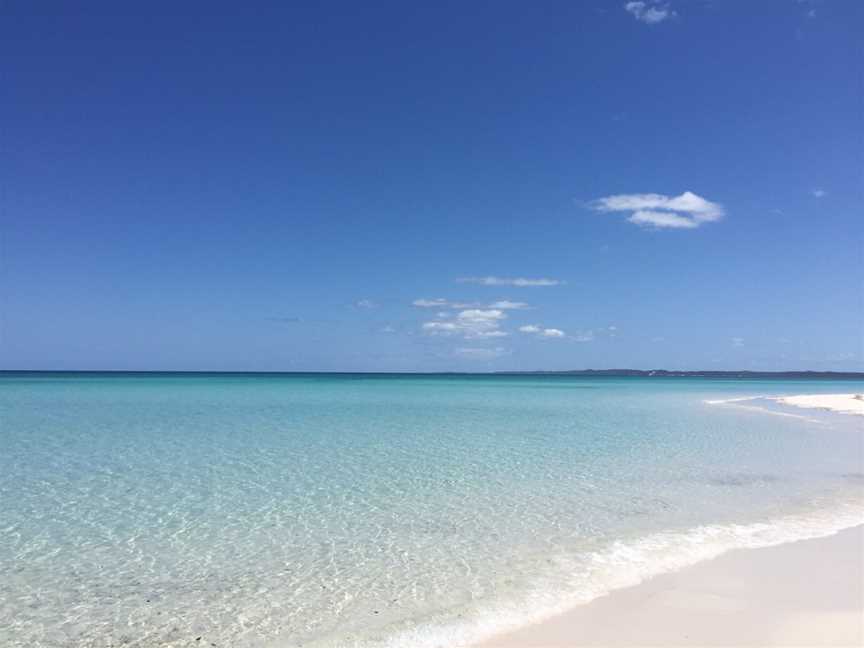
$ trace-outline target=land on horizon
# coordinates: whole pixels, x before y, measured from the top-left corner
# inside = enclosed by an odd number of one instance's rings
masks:
[[[0,369],[0,375],[45,374],[101,374],[124,375],[272,375],[344,375],[421,376],[474,375],[484,376],[533,375],[585,376],[602,377],[689,377],[720,378],[799,378],[864,379],[864,372],[799,370],[785,371],[724,370],[616,369],[533,370],[519,371],[460,372],[452,371],[433,372],[415,371],[390,372],[384,371],[254,371],[237,370],[221,371],[197,370],[101,370],[97,369],[75,370],[58,370]]]

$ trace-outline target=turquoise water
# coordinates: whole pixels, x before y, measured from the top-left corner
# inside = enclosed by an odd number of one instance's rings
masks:
[[[129,376],[41,374],[0,376],[0,646],[453,646],[532,621],[619,587],[738,547],[759,546],[827,534],[864,521],[864,437],[861,417],[779,406],[767,399],[712,405],[705,401],[776,395],[863,392],[864,382],[815,380],[597,379],[544,376]]]

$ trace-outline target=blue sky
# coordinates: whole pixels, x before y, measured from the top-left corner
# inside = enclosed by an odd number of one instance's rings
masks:
[[[864,3],[851,0],[586,2],[289,3],[6,3],[0,36],[4,72],[0,296],[0,369],[102,369],[468,371],[628,367],[632,368],[864,370],[862,271],[862,35]]]

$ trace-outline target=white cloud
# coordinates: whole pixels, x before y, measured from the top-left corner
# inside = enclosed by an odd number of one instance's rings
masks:
[[[457,279],[457,282],[464,283],[473,283],[488,286],[501,286],[503,285],[521,287],[554,286],[567,283],[558,279],[540,278],[504,278],[491,276],[485,277],[465,277]]]
[[[458,335],[468,339],[478,339],[502,337],[509,335],[504,331],[500,329],[500,322],[508,317],[501,309],[469,309],[459,312],[453,320],[425,322],[422,326],[423,331],[431,335],[441,335],[445,336]]]
[[[633,15],[635,19],[647,24],[656,24],[673,17],[677,15],[675,11],[671,9],[667,3],[635,0],[625,3],[624,9]]]
[[[380,329],[380,332],[385,333],[395,333],[396,329],[392,326],[391,325],[387,325]]]
[[[420,298],[422,299],[417,299],[412,302],[412,305],[417,307],[430,308],[435,307],[437,308],[446,307],[449,305],[448,301],[443,298],[430,299]]]
[[[376,308],[377,304],[373,301],[369,299],[361,299],[354,303],[357,308],[369,309]]]
[[[523,302],[515,302],[507,300],[501,300],[489,304],[489,308],[505,310],[519,310],[531,308],[528,304]]]
[[[682,195],[671,197],[659,194],[621,194],[604,197],[594,201],[591,206],[597,211],[604,212],[628,211],[633,213],[627,220],[637,225],[658,228],[680,228],[693,229],[703,224],[720,220],[726,214],[720,204],[712,202],[687,190]]]
[[[412,305],[416,307],[429,308],[470,308],[480,306],[477,303],[453,302],[443,298],[427,299],[421,298],[413,301]]]
[[[481,305],[477,303],[459,302],[452,302],[446,299],[442,298],[429,299],[421,298],[413,301],[412,305],[416,307],[427,308],[452,308],[457,309],[477,307]]]
[[[567,336],[562,330],[554,328],[545,328],[535,324],[521,326],[518,329],[521,333],[532,334],[539,338],[563,338]]]
[[[422,325],[422,329],[427,332],[434,335],[446,335],[458,333],[461,329],[455,322],[427,322]]]
[[[499,357],[509,354],[509,351],[501,347],[497,347],[495,348],[458,348],[453,352],[457,355],[465,358],[483,360],[493,359]]]
[[[486,305],[476,302],[455,302],[442,298],[429,299],[421,298],[413,301],[411,305],[421,308],[442,308],[463,309],[482,308],[504,310],[520,310],[530,308],[529,304],[523,302],[519,302],[507,300],[501,300],[490,303]]]
[[[644,210],[640,210],[633,213],[627,220],[632,223],[639,225],[650,226],[658,228],[668,227],[671,228],[685,228],[690,229],[698,227],[699,223],[687,217],[672,213]]]
[[[501,311],[497,309],[486,310],[476,309],[471,309],[460,312],[457,316],[458,318],[466,320],[492,321],[496,320],[505,319],[506,315]]]
[[[731,343],[733,347],[743,347],[744,345],[744,338],[740,337],[735,337],[731,338]]]
[[[577,342],[590,342],[594,340],[594,335],[593,331],[581,331],[569,337],[573,340]]]
[[[562,338],[566,336],[563,331],[559,329],[551,328],[545,328],[539,335],[543,337],[554,338]]]
[[[812,195],[817,198],[821,198],[828,194],[827,193],[826,191],[820,188],[816,188],[811,191]]]

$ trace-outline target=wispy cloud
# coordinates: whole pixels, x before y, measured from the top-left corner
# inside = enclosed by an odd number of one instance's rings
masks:
[[[434,321],[426,322],[421,326],[424,332],[431,335],[452,336],[460,336],[466,339],[478,339],[504,337],[509,334],[500,329],[501,321],[508,317],[501,309],[469,309],[459,312],[454,318],[441,321]]]
[[[622,194],[603,197],[590,204],[594,210],[602,212],[631,212],[628,221],[637,225],[654,228],[675,228],[694,229],[706,223],[719,221],[725,214],[723,207],[689,191],[685,191],[682,195],[671,197],[659,194]]]
[[[488,305],[489,308],[505,310],[521,310],[530,308],[529,304],[522,302],[515,302],[507,300],[501,300],[492,303]]]
[[[677,15],[675,11],[671,9],[668,3],[654,1],[650,0],[647,1],[635,0],[624,3],[624,9],[632,15],[639,21],[648,24],[656,24],[664,21]]]
[[[455,349],[454,353],[458,356],[469,359],[486,360],[497,358],[511,353],[506,349],[502,347],[490,348],[463,348],[465,347]]]
[[[471,302],[456,302],[448,300],[444,298],[435,298],[433,299],[421,298],[419,299],[415,299],[412,303],[413,306],[423,308],[451,308],[455,309],[470,308],[474,308],[480,306],[480,304]]]
[[[363,309],[372,309],[377,307],[377,303],[369,299],[361,299],[354,303],[355,307]]]
[[[562,330],[554,328],[545,328],[538,325],[532,325],[526,325],[519,327],[519,331],[523,333],[535,335],[536,337],[543,338],[563,338],[567,336]]]
[[[731,345],[734,347],[743,347],[745,342],[743,337],[734,337],[732,338],[731,339]]]
[[[279,324],[292,325],[298,325],[302,324],[307,325],[311,324],[320,325],[334,325],[343,323],[343,320],[339,319],[317,318],[310,318],[294,316],[276,316],[264,318],[268,321]]]
[[[505,300],[501,300],[486,304],[475,302],[460,302],[452,301],[442,298],[429,299],[421,298],[413,301],[411,305],[421,308],[437,308],[464,309],[477,308],[507,310],[519,310],[531,308],[528,303]]]
[[[819,188],[815,188],[811,190],[811,195],[815,197],[816,198],[821,198],[828,194],[827,193],[824,189]]]
[[[440,308],[449,306],[449,302],[443,298],[439,298],[431,299],[422,298],[420,299],[415,299],[411,304],[416,307],[427,308]]]
[[[797,0],[799,5],[812,6],[806,12],[806,18],[815,18],[816,14],[816,9],[812,7],[814,0]]]
[[[527,287],[553,286],[566,284],[561,280],[545,278],[505,278],[493,276],[487,276],[485,277],[468,277],[458,278],[456,282],[463,283],[471,283],[488,286],[504,286]]]

